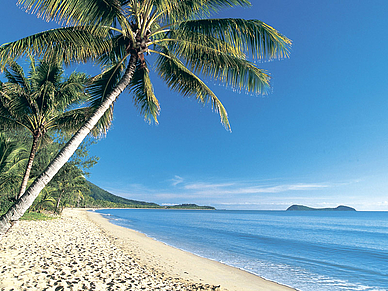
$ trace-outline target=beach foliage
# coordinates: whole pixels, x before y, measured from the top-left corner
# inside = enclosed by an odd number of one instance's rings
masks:
[[[232,19],[221,19],[213,16],[222,9],[237,6],[248,7],[251,3],[246,0],[19,0],[19,4],[27,11],[33,13],[47,21],[56,21],[61,27],[40,33],[2,45],[0,49],[0,70],[8,65],[16,58],[32,55],[48,60],[55,58],[61,58],[65,64],[92,61],[101,66],[103,72],[94,78],[88,92],[92,97],[91,104],[95,111],[42,174],[34,182],[20,199],[0,220],[0,233],[10,227],[10,221],[18,219],[34,201],[38,194],[67,161],[82,141],[99,122],[107,127],[111,122],[114,103],[118,96],[127,89],[133,99],[134,104],[148,122],[158,122],[160,106],[152,85],[150,70],[154,70],[165,82],[170,89],[186,97],[192,97],[202,104],[209,104],[220,115],[221,123],[229,130],[230,126],[226,110],[216,95],[206,83],[210,80],[218,82],[237,90],[259,94],[266,93],[269,86],[270,76],[265,70],[259,68],[250,59],[263,60],[280,59],[288,57],[291,41],[272,27],[258,20]]]
[[[35,221],[40,220],[50,220],[55,219],[58,217],[49,213],[39,212],[26,212],[21,218],[21,220],[31,220]]]
[[[86,207],[92,207],[115,208],[160,208],[159,204],[128,199],[114,195],[107,191],[97,186],[90,182],[87,182],[90,190],[90,199]]]
[[[31,57],[30,64],[29,74],[26,76],[21,66],[12,60],[4,69],[4,72],[7,82],[2,84],[0,88],[0,121],[1,125],[9,130],[26,130],[30,135],[32,139],[29,157],[21,182],[20,189],[15,197],[19,199],[26,189],[35,156],[40,146],[44,145],[51,142],[51,137],[55,132],[60,131],[68,133],[74,131],[80,127],[87,117],[90,111],[87,107],[81,108],[76,107],[87,100],[87,95],[83,92],[89,78],[83,73],[73,73],[67,78],[64,77],[64,72],[62,61],[58,61],[54,59],[50,61],[41,61],[37,63]]]
[[[0,134],[0,212],[4,211],[9,208],[12,204],[10,198],[16,196],[22,177],[22,173],[24,168],[27,163],[28,157],[28,151],[23,143],[20,143],[15,136],[8,134],[3,130]]]
[[[90,140],[86,140],[77,150],[70,160],[61,169],[41,192],[28,211],[37,212],[46,211],[59,213],[65,207],[84,207],[97,206],[96,200],[88,195],[91,193],[89,183],[85,178],[89,175],[88,170],[97,163],[99,157],[89,156],[89,147],[96,141]],[[26,140],[16,132],[5,131],[0,134],[0,213],[6,212],[15,202],[15,193],[18,193],[27,162],[29,153],[25,146]],[[43,171],[67,141],[66,138],[57,138],[37,151],[29,180],[33,181]]]
[[[58,172],[38,196],[29,210],[34,211],[46,210],[56,213],[60,213],[64,207],[84,207],[88,205],[91,199],[86,198],[90,193],[89,185],[86,178],[89,174],[88,170],[97,163],[98,157],[89,155],[90,146],[96,142],[87,138],[80,146],[71,158]],[[43,171],[60,150],[66,142],[66,139],[62,139],[43,148],[38,152],[34,166],[31,172],[35,179]]]

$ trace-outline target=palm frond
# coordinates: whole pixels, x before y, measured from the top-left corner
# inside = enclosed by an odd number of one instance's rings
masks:
[[[52,128],[59,129],[65,133],[69,133],[71,134],[76,132],[85,122],[89,118],[93,111],[91,108],[83,107],[85,108],[80,108],[68,111],[50,120],[46,125],[48,130]]]
[[[17,167],[20,162],[28,156],[28,152],[25,147],[21,144],[8,138],[2,133],[0,133],[0,173],[4,172],[9,171],[13,168]]]
[[[0,193],[10,193],[15,190],[16,187],[18,187],[21,180],[23,171],[28,159],[28,152],[24,145],[16,141],[9,138],[1,132],[0,134]]]
[[[202,80],[187,68],[186,68],[182,62],[171,54],[165,49],[162,54],[159,55],[157,62],[157,70],[159,74],[169,87],[186,97],[195,96],[200,103],[205,104],[210,100],[212,101],[212,108],[219,113],[221,119],[221,123],[228,129],[230,130],[230,126],[225,108],[216,96],[206,85]]]
[[[178,34],[174,31],[170,31],[167,37],[159,37],[154,39],[150,44],[159,45],[163,47],[167,46],[170,51],[174,51],[176,53],[180,56],[189,56],[200,51],[204,53],[210,51],[214,54],[220,53],[227,54],[237,57],[244,58],[246,57],[244,53],[236,48],[236,47],[224,41],[214,37],[206,35],[195,33],[183,35]]]
[[[103,71],[109,70],[110,68],[116,64],[121,62],[128,57],[128,52],[126,51],[128,44],[128,40],[125,36],[121,35],[110,35],[111,39],[112,47],[110,50],[103,54],[99,55],[97,59],[96,58],[96,63],[101,66]]]
[[[2,117],[10,120],[14,120],[17,123],[38,108],[33,104],[34,102],[26,91],[17,84],[9,83],[5,83],[0,93],[1,97],[0,99],[1,103],[0,108],[0,113]]]
[[[120,62],[112,66],[101,74],[93,78],[91,85],[87,88],[87,92],[90,96],[90,107],[95,109],[105,100],[108,95],[114,88],[120,79],[122,75],[125,68],[124,63]],[[105,134],[110,127],[113,119],[113,109],[114,103],[105,113],[100,119],[92,133],[96,136],[100,134]]]
[[[200,0],[182,1],[160,0],[154,0],[154,5],[162,16],[161,19],[167,22],[171,23],[175,23],[184,20],[193,19],[196,17],[200,17],[207,16],[214,12],[216,12],[223,8],[237,6],[249,6],[252,4],[246,0]]]
[[[185,61],[185,65],[195,74],[201,74],[228,86],[243,91],[251,92],[255,94],[265,94],[270,86],[270,76],[265,70],[257,68],[254,64],[248,61],[236,52],[232,50],[232,54],[228,54],[228,49],[215,49],[192,42],[173,40],[173,43],[170,47],[175,56]],[[169,43],[167,41],[160,43]]]
[[[38,66],[36,66],[34,70],[30,72],[30,78],[35,87],[34,89],[36,90],[41,87],[46,83],[49,82],[54,84],[58,84],[62,81],[64,72],[63,65],[60,61],[54,60],[41,60]]]
[[[9,115],[6,116],[1,113],[0,114],[0,124],[5,128],[8,130],[19,130],[23,128],[25,128],[30,129],[21,123],[19,121],[9,117]]]
[[[61,83],[55,96],[56,110],[64,111],[75,107],[87,101],[89,97],[84,91],[88,83],[90,82],[90,78],[84,73],[78,73],[74,72],[62,83]]]
[[[30,89],[29,83],[25,75],[22,67],[15,62],[13,60],[9,65],[7,70],[4,70],[4,74],[7,79],[9,83],[16,84],[20,86],[26,90]]]
[[[259,20],[255,20],[233,19],[229,18],[227,19],[208,19],[192,20],[180,23],[176,30],[175,34],[180,34],[182,38],[193,33],[201,34],[214,37],[229,43],[234,46],[239,50],[243,52],[250,52],[253,57],[261,59],[279,59],[289,57],[289,48],[291,44],[291,41],[272,27]]]
[[[72,61],[80,61],[84,62],[108,51],[111,49],[111,42],[109,41],[107,28],[92,29],[91,27],[69,27],[50,30],[32,35],[10,43],[4,44],[0,47],[0,70],[3,70],[6,65],[17,58],[28,55],[33,55],[47,60],[51,60],[57,58],[62,59],[67,65]]]
[[[154,93],[153,87],[150,78],[146,65],[139,62],[136,70],[132,78],[129,88],[134,96],[134,103],[136,107],[140,110],[140,114],[144,116],[145,120],[149,122],[153,120],[158,123],[157,117],[160,111],[160,106],[158,101]]]
[[[24,7],[26,11],[36,14],[47,21],[53,20],[63,25],[95,25],[93,24],[109,25],[113,22],[115,18],[122,14],[121,4],[120,1],[114,0],[91,0],[87,1],[71,0],[19,0],[18,3]]]
[[[108,69],[101,74],[92,78],[92,84],[87,88],[87,92],[91,97],[90,102],[92,107],[96,107],[104,101],[107,96],[113,89],[120,79],[122,75],[125,68],[124,63],[120,62],[113,65]]]
[[[215,80],[219,81],[220,83],[238,90],[243,91],[251,92],[255,94],[265,94],[270,86],[270,76],[265,70],[258,68],[252,63],[244,59],[232,56],[222,53],[214,53],[214,51],[209,50],[204,52],[198,51],[190,55],[184,56],[190,69],[195,73],[210,77]]]

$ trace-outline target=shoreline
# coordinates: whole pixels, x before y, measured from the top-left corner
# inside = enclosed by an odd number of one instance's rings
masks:
[[[135,244],[141,248],[141,253],[139,259],[143,263],[160,272],[167,272],[172,276],[176,276],[192,282],[203,282],[215,286],[220,286],[219,290],[238,291],[261,291],[279,291],[296,290],[292,288],[266,279],[244,270],[224,264],[220,262],[205,258],[183,250],[179,249],[147,236],[146,234],[124,227],[113,224],[106,218],[94,211],[86,211],[90,219],[110,235],[114,237],[123,245],[128,244],[132,246]],[[152,259],[144,259],[150,257]]]
[[[263,290],[268,291],[285,291],[294,289],[266,280],[245,271],[183,251],[153,239],[133,230],[112,224],[105,218],[96,212],[85,209],[65,209],[59,218],[47,221],[18,221],[0,241],[0,291],[19,290],[134,290],[190,290],[243,291]]]

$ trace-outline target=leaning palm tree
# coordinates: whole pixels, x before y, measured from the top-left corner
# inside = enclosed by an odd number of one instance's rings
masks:
[[[15,62],[11,62],[5,70],[5,75],[8,82],[1,85],[0,92],[0,122],[9,129],[26,129],[32,135],[32,143],[28,161],[16,199],[20,197],[25,192],[36,153],[43,139],[47,137],[48,132],[57,130],[75,130],[81,125],[86,113],[90,109],[84,108],[71,108],[87,100],[87,95],[83,92],[88,79],[84,73],[73,73],[67,78],[63,78],[64,71],[61,62],[55,61],[50,62],[42,61],[37,65],[34,60],[31,60],[29,76],[26,77],[21,66]]]
[[[0,220],[0,233],[5,231],[11,226],[10,221],[17,220],[32,203],[36,196],[70,157],[82,141],[101,118],[108,120],[115,100],[127,87],[132,94],[135,104],[147,120],[157,120],[160,108],[151,83],[149,70],[154,69],[170,88],[185,96],[193,96],[201,103],[211,102],[213,109],[220,114],[222,124],[229,129],[229,123],[226,111],[220,101],[203,80],[210,78],[242,91],[257,93],[264,93],[269,85],[269,75],[247,59],[271,59],[287,57],[291,41],[269,25],[257,20],[231,19],[208,19],[222,8],[237,6],[250,6],[249,0],[18,0],[26,9],[49,21],[54,19],[64,26],[3,45],[0,49],[0,68],[13,59],[29,53],[45,58],[60,57],[67,63],[74,61],[79,62],[95,61],[102,66],[103,71],[95,80],[89,92],[94,96],[93,105],[95,109],[94,113],[82,128],[77,132],[43,173],[34,182],[20,199]]]

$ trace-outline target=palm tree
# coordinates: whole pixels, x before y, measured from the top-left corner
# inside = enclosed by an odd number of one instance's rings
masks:
[[[21,66],[15,62],[11,62],[5,70],[5,75],[9,82],[3,84],[0,90],[0,122],[4,123],[9,128],[22,129],[26,129],[32,134],[32,143],[29,157],[20,188],[16,198],[20,198],[25,191],[29,179],[32,166],[35,156],[40,144],[49,131],[60,130],[73,130],[79,127],[85,117],[84,116],[87,109],[83,108],[70,109],[81,102],[86,100],[87,96],[84,92],[85,85],[88,79],[84,73],[73,73],[66,79],[63,77],[64,71],[62,67],[62,63],[57,61],[50,62],[42,61],[36,66],[35,61],[31,59],[29,76],[26,77]]]
[[[54,213],[60,214],[63,208],[66,204],[66,202],[69,204],[75,205],[79,204],[79,200],[82,198],[82,193],[89,194],[90,190],[87,185],[85,177],[81,174],[76,175],[78,170],[75,166],[71,170],[71,174],[65,173],[65,175],[61,180],[56,183],[56,202],[54,210]]]
[[[34,212],[38,212],[42,210],[53,209],[55,205],[56,201],[54,197],[53,196],[54,189],[48,186],[46,186],[40,193],[36,199],[35,200],[33,204],[28,210],[28,212],[32,211]]]
[[[149,72],[151,67],[145,58],[150,54],[156,56],[149,59],[154,62],[154,69],[170,88],[185,96],[194,96],[201,104],[211,101],[213,109],[220,114],[222,124],[229,129],[227,113],[220,101],[201,78],[211,78],[236,89],[260,94],[265,92],[269,85],[269,75],[258,67],[247,58],[272,59],[288,57],[288,51],[291,41],[272,27],[258,20],[230,19],[209,19],[208,17],[223,8],[237,6],[250,6],[249,0],[18,0],[26,9],[49,21],[54,20],[65,26],[41,33],[3,45],[0,49],[0,68],[13,59],[30,53],[44,58],[61,57],[65,63],[93,60],[101,64],[104,70],[96,79],[89,92],[94,96],[94,113],[72,138],[48,167],[34,182],[20,199],[0,220],[0,233],[4,233],[10,226],[10,221],[17,220],[33,202],[38,194],[70,157],[82,141],[101,118],[108,121],[115,100],[127,87],[132,94],[135,104],[147,120],[157,120],[160,108],[151,83]]]

